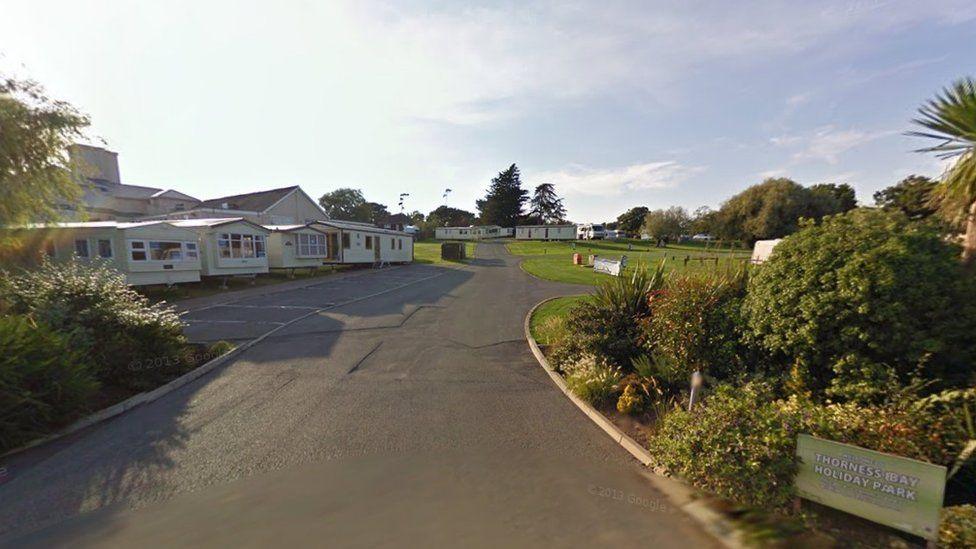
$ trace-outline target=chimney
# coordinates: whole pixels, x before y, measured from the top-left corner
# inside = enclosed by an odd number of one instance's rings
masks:
[[[117,154],[104,148],[80,144],[73,144],[69,150],[72,163],[72,168],[75,176],[90,179],[94,179],[113,184],[121,184],[120,178]]]

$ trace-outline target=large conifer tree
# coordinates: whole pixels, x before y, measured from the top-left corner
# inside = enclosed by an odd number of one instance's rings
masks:
[[[508,169],[500,173],[493,180],[485,198],[477,202],[480,217],[482,224],[492,224],[504,227],[513,227],[517,225],[522,215],[523,207],[528,198],[528,191],[522,188],[519,169],[513,163]]]

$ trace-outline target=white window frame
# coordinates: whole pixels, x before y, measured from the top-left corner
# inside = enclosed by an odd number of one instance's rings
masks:
[[[128,239],[126,246],[128,261],[138,263],[145,263],[162,264],[194,262],[199,261],[199,246],[197,242],[176,240],[154,239]],[[152,259],[151,254],[152,243],[180,243],[180,259]],[[140,253],[144,255],[144,259],[137,259],[133,257],[133,253]]]
[[[325,234],[316,234],[300,233],[296,235],[298,244],[296,247],[297,250],[296,257],[311,258],[328,257],[328,248],[327,239]]]
[[[217,233],[218,260],[258,259],[267,257],[267,244],[265,235],[261,234],[245,233]],[[228,250],[229,255],[225,256],[221,255],[221,250],[225,248]],[[237,255],[235,255],[235,250],[234,243],[238,243],[237,249]]]

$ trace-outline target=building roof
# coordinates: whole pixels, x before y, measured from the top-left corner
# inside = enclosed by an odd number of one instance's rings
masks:
[[[270,230],[256,223],[254,223],[242,217],[233,217],[229,218],[214,218],[198,219],[170,220],[165,222],[178,227],[192,228],[201,227],[217,227],[228,224],[239,222],[247,224],[263,230]]]
[[[297,230],[304,229],[308,229],[321,232],[316,228],[312,226],[315,223],[308,223],[306,224],[278,225],[264,225],[264,227],[274,232],[291,232]]]
[[[384,220],[383,218],[378,224],[397,224],[408,225],[412,223],[412,219],[407,215],[402,213],[398,213],[387,216]]]
[[[74,222],[42,223],[11,227],[9,228],[22,229],[79,229],[86,228],[90,229],[109,228],[125,229],[162,224],[176,225],[173,221],[163,220],[154,220],[152,221],[122,222],[114,221]]]
[[[408,233],[387,229],[380,228],[370,224],[360,222],[336,220],[331,220],[327,221],[316,221],[312,223],[343,230],[347,230],[387,234],[403,236],[410,236]]]
[[[552,224],[530,225],[517,225],[516,228],[555,228],[576,227],[576,224],[563,223],[565,224]]]
[[[298,185],[270,190],[229,196],[205,200],[196,206],[199,208],[224,209],[255,212],[263,212],[281,200],[286,196],[299,188]],[[228,204],[225,209],[222,204]]]

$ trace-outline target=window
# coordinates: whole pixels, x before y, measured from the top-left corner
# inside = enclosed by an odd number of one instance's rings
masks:
[[[185,252],[185,257],[188,259],[199,259],[197,243],[193,242],[184,242]]]
[[[74,244],[75,248],[75,253],[78,257],[82,258],[86,258],[90,257],[89,252],[89,244],[87,239],[76,239]]]
[[[145,242],[141,241],[129,241],[129,245],[130,257],[132,261],[146,261],[147,257],[145,249]]]
[[[328,255],[327,252],[326,235],[322,234],[317,235],[303,234],[298,235],[298,256],[303,257],[323,257]]]
[[[262,258],[266,256],[266,243],[264,235],[239,234],[235,233],[220,233],[217,240],[219,257],[223,259]]]
[[[182,261],[182,242],[160,241],[149,241],[149,258],[154,261]]]
[[[392,250],[396,249],[396,238],[392,237],[390,239],[390,249]]]
[[[53,241],[47,240],[44,245],[44,253],[47,257],[52,258],[56,258],[56,249],[55,245]]]
[[[398,249],[401,250],[403,249],[403,239],[401,238],[402,239],[397,239],[398,245]]]
[[[373,237],[371,236],[366,236],[365,241],[365,248],[369,250],[373,249]]]
[[[350,249],[351,246],[350,241],[350,235],[347,233],[343,233],[342,236],[342,245],[343,249]]]
[[[97,247],[98,257],[107,259],[113,257],[112,242],[108,239],[97,239]]]

